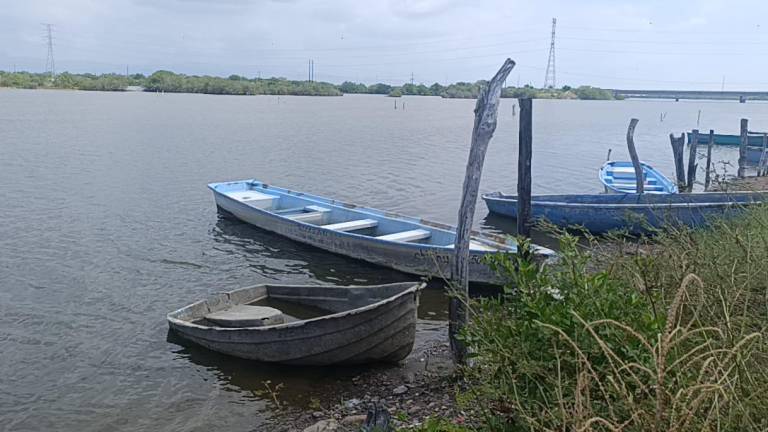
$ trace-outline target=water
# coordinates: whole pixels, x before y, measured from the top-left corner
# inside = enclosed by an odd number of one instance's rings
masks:
[[[281,396],[290,409],[304,409],[313,399],[331,400],[344,392],[354,369],[297,369],[258,365],[218,355],[168,338],[165,313],[212,293],[261,282],[363,284],[410,280],[409,276],[321,252],[217,216],[206,182],[255,178],[277,185],[453,224],[455,219],[472,125],[474,101],[418,97],[406,98],[406,110],[394,110],[391,98],[370,96],[330,98],[205,96],[4,90],[0,92],[0,374],[0,430],[161,430],[256,429],[275,415],[264,381],[284,384]],[[755,130],[768,122],[768,104],[648,101],[603,102],[534,101],[534,193],[600,192],[596,171],[612,146],[614,158],[626,158],[624,135],[630,116],[641,120],[635,137],[641,158],[669,174],[673,173],[668,134],[694,128],[698,110],[702,109],[702,129],[737,134],[739,117],[749,117]],[[515,191],[517,129],[510,99],[501,104],[500,123],[488,154],[481,190]],[[423,294],[420,318],[445,320],[445,298],[434,288]],[[478,206],[477,226],[497,232],[512,224],[486,215],[483,205]],[[424,319],[419,325],[419,338],[439,327]],[[721,150],[715,157],[735,159],[736,150]]]

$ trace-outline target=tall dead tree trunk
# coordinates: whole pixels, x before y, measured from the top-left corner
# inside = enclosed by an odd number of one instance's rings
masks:
[[[685,169],[683,160],[683,156],[685,141],[685,134],[682,134],[680,138],[676,138],[673,133],[669,135],[672,149],[675,168],[676,178],[678,189],[682,191],[686,188],[686,180]]]
[[[466,360],[466,347],[455,338],[467,322],[467,304],[469,297],[469,246],[472,226],[486,150],[497,125],[498,106],[504,81],[516,64],[508,58],[478,97],[475,109],[475,118],[470,149],[462,192],[461,204],[459,210],[452,273],[452,281],[458,293],[451,297],[449,309],[449,337],[454,358],[458,364]]]
[[[635,171],[636,181],[636,193],[640,194],[644,194],[644,187],[645,177],[635,146],[633,137],[636,126],[639,121],[638,119],[632,118],[629,123],[626,139],[629,153]]]

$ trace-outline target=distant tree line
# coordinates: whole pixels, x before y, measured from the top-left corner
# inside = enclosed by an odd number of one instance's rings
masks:
[[[221,94],[236,95],[295,95],[318,96],[339,96],[343,94],[379,94],[397,97],[405,95],[436,96],[447,98],[477,98],[482,88],[487,85],[487,81],[481,80],[473,83],[459,82],[445,86],[438,83],[430,85],[405,83],[401,86],[393,86],[382,83],[368,85],[346,81],[339,85],[325,82],[293,81],[282,78],[249,78],[237,75],[226,77],[185,75],[161,70],[147,76],[140,74],[127,75],[111,74],[73,74],[65,72],[57,75],[52,79],[48,74],[24,72],[0,72],[0,87],[24,88],[28,89],[47,88],[106,91],[123,91],[133,86],[152,92]],[[514,98],[524,97],[537,98],[564,99],[607,100],[614,99],[613,93],[609,90],[588,86],[539,89],[527,85],[523,87],[505,87],[501,97]]]

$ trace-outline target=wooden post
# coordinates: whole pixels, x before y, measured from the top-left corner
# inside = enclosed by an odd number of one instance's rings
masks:
[[[478,97],[475,109],[475,119],[459,210],[451,279],[462,297],[452,296],[449,305],[449,338],[455,362],[462,363],[466,360],[466,348],[456,337],[467,322],[467,312],[466,308],[469,298],[469,246],[472,226],[484,160],[488,145],[494,133],[497,123],[498,106],[504,81],[516,64],[508,58]]]
[[[709,188],[711,179],[711,164],[712,148],[714,144],[714,130],[710,130],[708,143],[707,150],[707,156],[705,178],[705,183],[704,188],[706,192]]]
[[[762,150],[759,164],[758,165],[758,171],[757,176],[765,176],[765,166],[768,161],[766,152],[768,149],[768,134],[763,132],[762,137]]]
[[[693,189],[693,187],[695,180],[697,168],[696,160],[698,140],[699,140],[699,132],[697,128],[692,131],[690,146],[687,174],[686,191],[690,193]]]
[[[685,141],[685,134],[682,134],[680,138],[676,138],[673,134],[669,133],[672,148],[675,167],[677,184],[679,190],[685,190],[686,182],[685,170],[683,162],[683,153]]]
[[[518,206],[517,229],[518,234],[525,237],[530,237],[531,219],[531,185],[532,181],[531,174],[532,148],[532,99],[528,98],[520,98],[519,137],[518,172],[517,191]]]
[[[740,139],[741,137],[739,152],[738,167],[738,171],[737,173],[739,178],[744,178],[746,173],[747,154],[748,134],[748,119],[741,119],[740,124]]]
[[[636,180],[636,193],[640,194],[644,194],[644,181],[645,179],[644,172],[640,163],[635,146],[633,137],[636,126],[639,121],[638,119],[632,118],[628,127],[626,139],[629,152],[635,172]]]

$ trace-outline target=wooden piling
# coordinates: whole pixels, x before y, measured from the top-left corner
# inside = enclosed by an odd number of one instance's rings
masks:
[[[683,154],[685,142],[685,134],[682,134],[680,138],[676,138],[673,133],[669,134],[673,155],[677,185],[679,190],[684,190],[686,186],[686,182],[685,169],[683,161]]]
[[[469,299],[469,266],[469,248],[473,219],[478,196],[480,182],[486,151],[497,124],[498,106],[504,81],[515,65],[514,61],[507,59],[496,74],[478,96],[475,109],[475,118],[469,154],[463,186],[454,247],[454,257],[451,277],[454,289],[458,291],[449,301],[449,338],[454,358],[457,363],[464,363],[466,359],[466,348],[456,337],[467,322],[467,313],[466,306]]]
[[[707,150],[707,155],[704,188],[706,192],[709,188],[711,179],[711,164],[712,150],[714,143],[714,130],[710,130],[708,143]]]
[[[530,237],[531,220],[531,186],[532,180],[531,173],[532,151],[532,99],[528,98],[520,98],[519,135],[518,173],[517,190],[518,207],[517,228],[518,235],[526,237]]]
[[[766,153],[768,150],[768,133],[762,133],[762,150],[759,164],[758,165],[758,169],[757,176],[766,176],[766,164],[768,164],[768,154]]]
[[[748,119],[742,118],[740,122],[740,138],[741,138],[739,150],[738,169],[738,178],[744,178],[746,174],[747,156],[748,132]]]
[[[633,137],[636,126],[639,121],[638,119],[632,118],[628,127],[626,139],[629,152],[635,172],[636,180],[636,193],[640,194],[644,194],[644,181],[645,179],[644,172],[640,163],[635,146]]]
[[[698,129],[694,129],[692,132],[691,138],[687,172],[686,191],[690,193],[693,189],[693,187],[695,180],[697,168],[696,160],[698,140],[699,140],[699,133]]]

